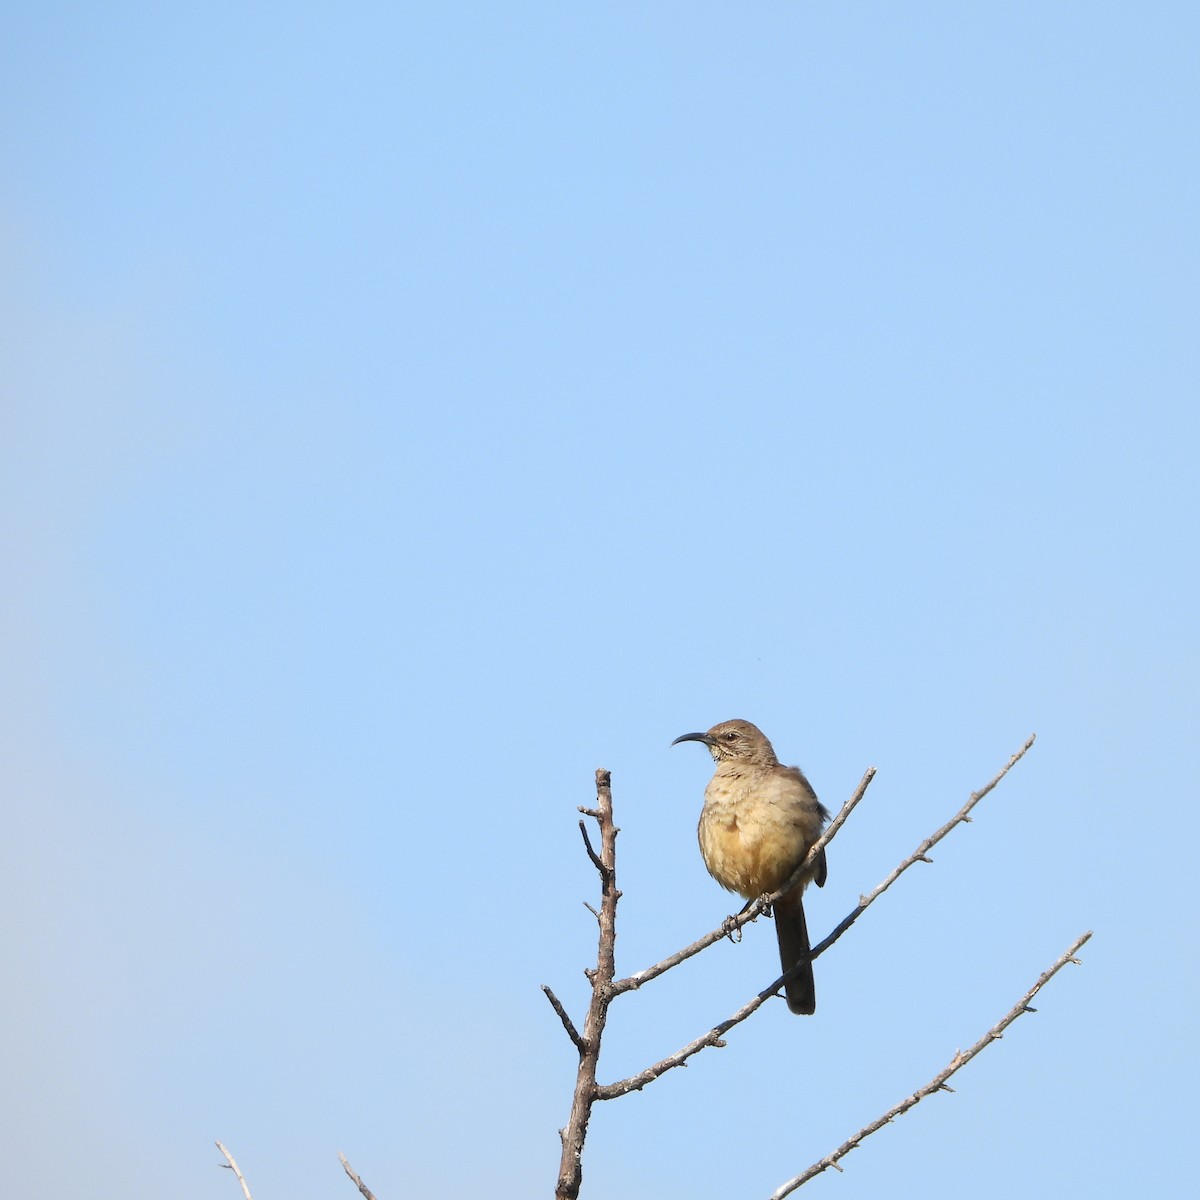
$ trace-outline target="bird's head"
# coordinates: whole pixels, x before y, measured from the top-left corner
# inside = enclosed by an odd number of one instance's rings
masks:
[[[730,761],[744,762],[748,765],[772,766],[778,764],[771,742],[756,726],[746,720],[734,719],[715,725],[705,733],[690,733],[682,735],[673,741],[672,745],[687,741],[696,741],[705,744],[717,764]]]

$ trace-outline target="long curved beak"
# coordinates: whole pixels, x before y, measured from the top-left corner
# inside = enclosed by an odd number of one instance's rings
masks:
[[[678,737],[670,744],[673,746],[683,742],[692,741],[699,742],[704,744],[711,749],[714,744],[714,739],[710,738],[707,734],[698,732],[691,732]]]

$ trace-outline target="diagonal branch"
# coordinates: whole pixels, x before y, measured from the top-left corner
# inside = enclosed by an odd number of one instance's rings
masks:
[[[1037,1012],[1029,1004],[1052,977],[1067,963],[1079,963],[1076,954],[1092,935],[1091,931],[1083,933],[1052,966],[1042,973],[1032,987],[1002,1019],[965,1052],[959,1050],[948,1065],[925,1085],[867,1125],[828,1156],[815,1163],[804,1172],[785,1183],[771,1195],[770,1200],[781,1200],[810,1180],[831,1167],[841,1170],[837,1163],[866,1138],[910,1109],[928,1096],[939,1090],[952,1091],[946,1081],[993,1042],[1000,1039],[1008,1027],[1026,1012]]]
[[[634,1090],[640,1090],[670,1070],[683,1065],[698,1052],[710,1046],[724,1046],[723,1037],[726,1032],[749,1017],[771,997],[798,968],[800,963],[762,991],[728,1018],[679,1050],[633,1076],[608,1084],[597,1086],[597,1099],[614,1099]],[[930,862],[927,852],[959,824],[968,821],[970,812],[1000,781],[1033,744],[1036,735],[1031,735],[1024,745],[984,787],[973,793],[966,804],[954,817],[928,838],[890,873],[888,877],[869,894],[860,898],[859,903],[811,953],[810,961],[820,955],[842,936],[866,909],[888,889],[902,873],[918,861]],[[852,801],[856,802],[873,773],[869,771]],[[614,991],[627,981],[621,980],[613,985]],[[701,950],[705,947],[699,943],[693,943]],[[782,893],[775,893],[768,901]],[[663,960],[672,966],[671,960]]]
[[[610,1084],[596,1085],[596,1100],[614,1100],[633,1091],[639,1091],[671,1069],[685,1065],[688,1059],[709,1046],[724,1048],[723,1035],[730,1029],[748,1018],[777,993],[783,981],[777,980],[728,1018],[703,1035],[666,1058],[634,1075]]]
[[[652,966],[613,983],[613,994],[617,995],[637,989],[754,920],[772,903],[792,887],[841,828],[864,795],[876,772],[873,767],[867,770],[854,793],[845,803],[801,864],[782,888],[765,898],[757,899],[736,916],[731,916],[716,929]]]
[[[366,1200],[376,1200],[372,1192],[354,1171],[343,1153],[339,1151],[338,1157],[346,1173]]]
[[[875,888],[865,896],[860,896],[858,905],[819,943],[812,949],[811,958],[815,959],[836,942],[875,900],[882,896],[905,871],[917,862],[932,863],[927,852],[961,823],[971,822],[970,813],[979,802],[991,792],[1032,746],[1036,739],[1036,734],[1031,734],[1021,748],[1011,756],[1007,764],[981,789],[972,793],[967,802],[954,817],[926,839]]]
[[[245,1200],[252,1200],[251,1194],[245,1179],[233,1157],[221,1141],[217,1140],[215,1144],[228,1162],[222,1165],[233,1171],[241,1187]]]
[[[585,823],[581,820],[579,823],[579,827],[585,846],[588,855],[593,864],[600,873],[602,877],[605,875],[606,868],[601,858],[596,852],[593,847],[590,840]],[[590,812],[590,810],[580,810],[583,811]]]
[[[584,1042],[558,997],[547,985],[541,985],[542,989],[554,1010],[559,1017],[569,1037],[581,1055],[585,1053],[586,1049]]]

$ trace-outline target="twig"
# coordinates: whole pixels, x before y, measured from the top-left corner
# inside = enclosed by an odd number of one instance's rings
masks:
[[[1001,1021],[990,1029],[966,1052],[958,1051],[948,1065],[924,1086],[866,1126],[831,1154],[815,1163],[804,1172],[785,1183],[771,1195],[770,1200],[781,1200],[810,1180],[831,1167],[840,1170],[837,1163],[866,1138],[910,1109],[926,1097],[939,1090],[952,1091],[946,1085],[946,1081],[993,1042],[1001,1038],[1006,1029],[1024,1013],[1037,1011],[1030,1007],[1030,1002],[1058,971],[1068,963],[1077,963],[1076,954],[1092,935],[1091,931],[1083,933],[1050,968],[1042,973],[1035,984]]]
[[[232,1169],[241,1186],[245,1200],[252,1200],[251,1193],[245,1180],[234,1158],[221,1141],[217,1140],[215,1144],[219,1150],[227,1160],[227,1164],[222,1164],[227,1169]]]
[[[679,1050],[635,1075],[597,1088],[597,1099],[614,1099],[634,1090],[640,1090],[670,1070],[685,1064],[688,1059],[708,1046],[722,1046],[723,1035],[750,1016],[786,982],[802,964],[797,964],[728,1018]],[[860,897],[859,903],[824,940],[812,949],[809,961],[815,959],[841,937],[866,909],[906,870],[918,861],[929,861],[926,852],[960,823],[969,820],[969,813],[980,800],[991,791],[1032,745],[1036,735],[1031,735],[1024,745],[989,783],[973,794],[958,814],[928,838],[877,887],[865,897]],[[852,801],[856,803],[873,773],[869,771]],[[658,965],[664,970],[675,964],[669,959]],[[622,980],[613,985],[615,992],[626,981]],[[828,827],[835,832],[836,821]],[[694,943],[700,950],[705,947],[699,943]],[[712,941],[700,940],[707,945]]]
[[[371,1191],[351,1167],[345,1155],[339,1151],[338,1156],[341,1163],[346,1173],[361,1193],[366,1200],[377,1200]]]
[[[596,772],[597,807],[587,815],[593,815],[600,825],[601,849],[598,856],[587,835],[586,826],[580,824],[588,854],[599,871],[601,886],[601,903],[598,916],[599,942],[596,968],[588,972],[592,993],[582,1035],[572,1034],[573,1026],[566,1019],[563,1024],[581,1054],[569,1120],[561,1131],[562,1153],[556,1191],[557,1200],[576,1200],[582,1181],[582,1151],[597,1090],[596,1072],[608,1007],[614,995],[612,985],[615,969],[616,910],[620,893],[616,886],[616,827],[613,818],[610,772],[599,768]]]
[[[797,881],[844,824],[865,793],[877,770],[872,767],[867,770],[853,795],[848,799],[799,867],[785,885],[765,899],[757,899],[738,915],[730,917],[719,927],[687,946],[650,967],[613,983],[613,993],[617,995],[637,989],[724,938],[730,933],[756,919],[765,909],[793,886],[793,880]]]
[[[589,858],[603,877],[606,869],[605,865],[600,856],[597,854],[592,845],[584,821],[579,821],[579,827],[585,846]]]
[[[561,1002],[552,990],[546,985],[541,985],[544,993],[560,1019],[568,1035],[582,1056],[585,1051],[585,1045],[574,1025]]]

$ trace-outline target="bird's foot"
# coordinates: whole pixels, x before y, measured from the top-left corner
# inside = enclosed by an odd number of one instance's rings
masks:
[[[722,923],[722,928],[726,937],[732,942],[736,943],[740,942],[742,935],[741,927],[738,925],[736,916],[731,915],[726,917]]]

